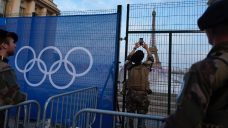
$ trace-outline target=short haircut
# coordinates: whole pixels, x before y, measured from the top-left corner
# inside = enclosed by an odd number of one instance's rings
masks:
[[[132,54],[131,61],[137,64],[141,63],[144,57],[144,54],[142,50],[140,50],[136,51],[133,55]]]

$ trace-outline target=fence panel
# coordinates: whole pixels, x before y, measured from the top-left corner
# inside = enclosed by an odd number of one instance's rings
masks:
[[[176,99],[181,89],[183,82],[183,76],[188,70],[192,64],[204,58],[207,54],[211,47],[208,43],[205,33],[198,30],[197,21],[198,18],[203,12],[207,6],[207,0],[186,0],[178,2],[150,3],[146,4],[132,4],[127,6],[126,44],[125,53],[125,58],[133,48],[135,43],[141,38],[147,43],[152,54],[154,56],[155,62],[152,67],[152,70],[149,77],[150,87],[153,92],[153,94],[149,96],[150,103],[149,110],[149,114],[153,114],[162,116],[166,116],[170,114],[175,111],[176,107]],[[123,96],[122,101],[119,97],[120,108],[122,104],[122,110],[126,109],[125,108],[125,96]],[[123,69],[122,69],[120,73],[124,74],[124,80],[126,80],[127,76]],[[142,48],[138,49],[143,50],[145,54],[147,52]],[[145,56],[144,60],[147,58]]]
[[[96,128],[104,128],[107,126],[109,126],[109,128],[121,128],[121,120],[122,118],[126,118],[124,123],[126,127],[127,128],[134,128],[128,126],[128,119],[133,119],[134,121],[134,127],[137,128],[138,122],[139,120],[143,120],[145,121],[145,125],[146,127],[155,128],[159,128],[164,120],[166,118],[159,116],[155,116],[139,114],[129,113],[123,112],[119,112],[107,110],[93,109],[82,109],[75,115],[74,119],[73,128],[77,127],[82,128],[90,128],[94,125],[93,118],[90,118],[96,116],[97,122],[99,122],[97,126],[96,124]],[[104,120],[108,117],[109,117],[113,119],[113,123],[108,125],[105,123],[108,123]]]
[[[0,107],[1,119],[1,121],[4,121],[4,128],[16,128],[20,127],[27,128],[34,128],[39,127],[40,117],[40,105],[37,101],[33,100],[27,100],[29,101],[25,101],[16,105],[9,105]],[[32,112],[33,113],[35,112],[37,116],[36,116],[35,120],[32,116]]]
[[[45,104],[44,109],[42,123],[42,127],[56,127],[67,128],[72,126],[73,118],[74,115],[80,110],[84,108],[95,108],[97,107],[98,89],[97,87],[91,87],[89,88],[81,89],[69,92],[56,95],[53,96],[48,99]]]

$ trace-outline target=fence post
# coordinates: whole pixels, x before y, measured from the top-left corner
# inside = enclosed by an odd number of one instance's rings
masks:
[[[130,12],[129,6],[131,5],[127,4],[127,11],[126,26],[126,32],[125,43],[126,41],[125,46],[125,60],[126,62],[128,51],[128,36],[129,22],[129,10]],[[124,90],[123,88],[123,101],[122,110],[124,113],[125,109],[125,98],[126,90],[126,86],[123,86]],[[125,67],[125,64],[124,67],[124,82],[126,82],[126,77],[127,71]]]
[[[129,13],[130,9],[130,5],[128,3],[127,5],[127,9],[126,24],[126,32],[125,43],[126,41],[125,46],[125,62],[127,58],[128,48],[128,36],[129,32],[128,34],[129,28],[129,15],[130,11]],[[125,112],[125,104],[126,98],[125,100],[126,92],[126,85],[127,87],[126,81],[126,77],[127,69],[125,68],[125,64],[124,67],[124,81],[123,81],[125,85],[124,87],[123,85],[123,97],[122,108],[122,112]],[[124,117],[122,117],[122,128],[124,128]]]
[[[113,89],[114,87],[114,100],[113,107],[116,111],[117,108],[116,107],[118,103],[117,99],[118,95],[117,92],[118,94],[118,89],[117,87],[118,81],[119,65],[120,62],[119,61],[120,45],[121,28],[121,21],[122,9],[122,5],[118,5],[117,8],[117,34],[116,41],[117,45],[116,48],[116,53],[115,68],[115,81]]]
[[[169,32],[169,55],[168,59],[169,57],[168,62],[168,113],[167,111],[168,115],[169,115],[171,111],[171,76],[172,68],[171,70],[172,66],[171,63],[172,65],[172,32]]]

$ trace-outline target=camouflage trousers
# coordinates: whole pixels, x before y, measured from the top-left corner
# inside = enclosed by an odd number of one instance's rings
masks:
[[[126,97],[126,106],[127,112],[134,113],[142,114],[146,114],[148,112],[149,102],[148,96],[146,90],[145,92],[141,91],[128,90]],[[145,121],[142,119],[138,119],[138,124],[137,128],[145,128]],[[129,118],[128,124],[129,128],[134,128],[133,123],[134,122],[132,118]]]

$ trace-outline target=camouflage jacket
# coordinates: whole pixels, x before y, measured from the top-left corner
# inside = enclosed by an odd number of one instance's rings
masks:
[[[167,119],[165,123],[164,128],[228,128],[228,42],[225,42],[213,47],[205,59],[192,65],[189,71],[184,78],[184,83],[182,91],[178,99],[177,105],[177,109],[175,113],[169,117]]]
[[[19,91],[19,87],[16,81],[16,75],[14,71],[10,66],[10,65],[5,62],[4,63],[1,59],[0,62],[0,106],[6,105],[10,105],[19,103],[25,100],[26,98],[25,94],[24,94]]]
[[[130,88],[135,90],[138,91],[146,91],[150,90],[149,87],[149,81],[148,79],[149,73],[151,69],[151,67],[153,63],[153,57],[150,53],[147,57],[147,60],[140,65],[136,65],[132,64],[131,60],[130,62],[131,55],[130,55],[127,57],[128,61],[129,62],[125,64],[127,65],[125,65],[128,71],[128,77],[127,81],[126,85],[127,83],[127,88],[130,89]]]

